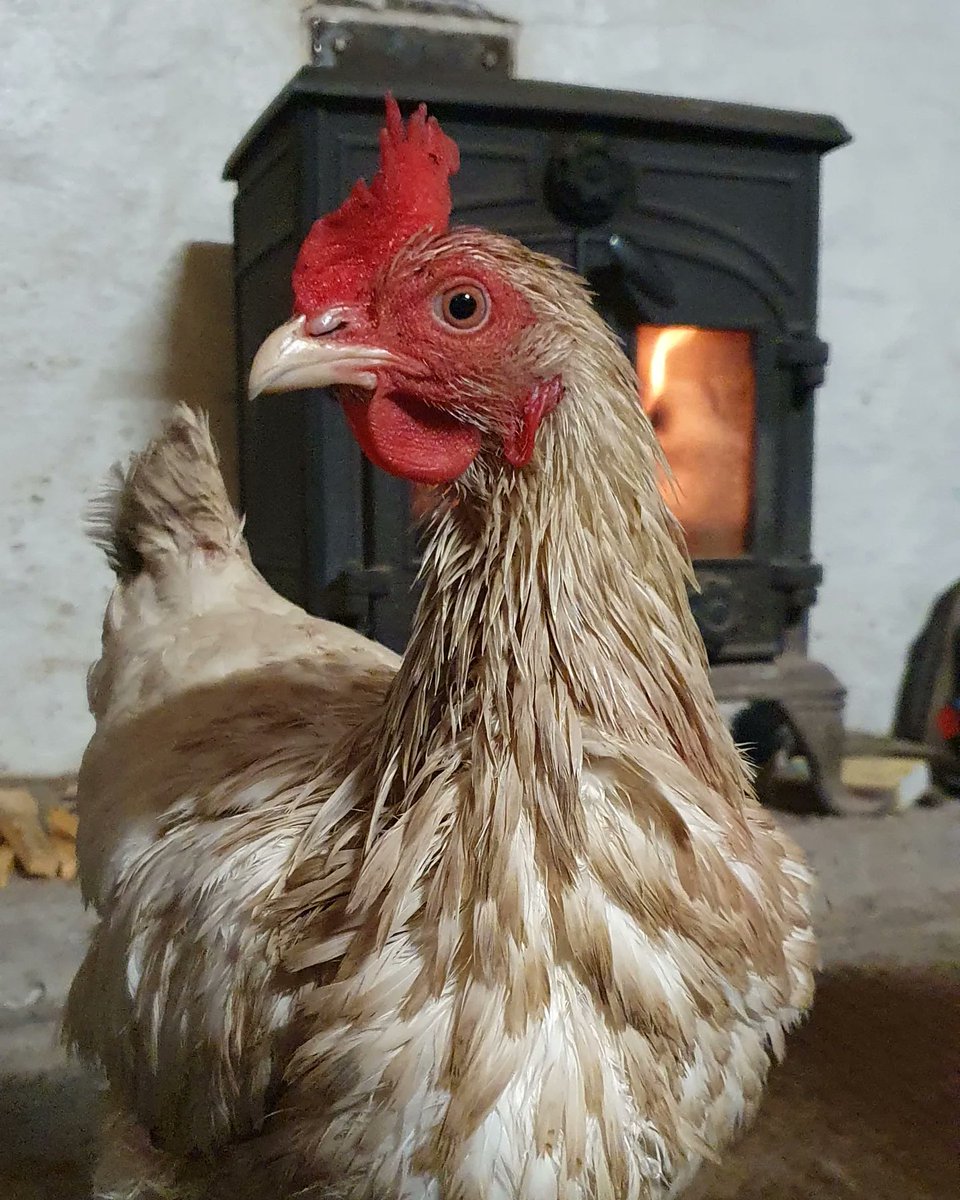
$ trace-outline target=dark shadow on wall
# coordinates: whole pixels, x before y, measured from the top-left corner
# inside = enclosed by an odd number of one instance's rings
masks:
[[[237,390],[236,377],[232,277],[232,245],[211,242],[191,242],[184,245],[171,293],[168,326],[168,351],[165,357],[164,394],[173,402],[182,401],[209,414],[212,432],[220,452],[223,472],[231,498],[236,505],[239,491],[236,403]]]

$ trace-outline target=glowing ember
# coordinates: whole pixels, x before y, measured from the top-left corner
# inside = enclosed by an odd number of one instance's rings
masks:
[[[674,476],[674,484],[664,481],[664,496],[683,527],[694,558],[734,557],[743,554],[747,548],[752,492],[755,386],[751,336],[745,331],[710,330],[687,326],[662,327],[640,326],[637,332],[637,364],[641,387],[641,401],[654,426]]]

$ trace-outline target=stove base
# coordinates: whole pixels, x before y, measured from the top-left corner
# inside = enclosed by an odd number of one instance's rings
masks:
[[[742,707],[758,701],[774,702],[791,734],[795,752],[805,758],[808,764],[813,804],[818,812],[829,814],[876,812],[878,804],[857,797],[846,790],[840,780],[844,747],[844,706],[846,691],[831,671],[824,665],[796,652],[787,652],[772,661],[724,663],[711,667],[711,681],[722,708]],[[762,772],[758,779],[758,790],[763,801],[764,781]]]

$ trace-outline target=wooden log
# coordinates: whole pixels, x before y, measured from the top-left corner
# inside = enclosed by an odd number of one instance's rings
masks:
[[[845,756],[842,767],[842,781],[851,792],[884,801],[888,811],[904,812],[925,800],[932,786],[929,766],[925,758],[879,756]]]
[[[59,865],[58,857],[42,824],[36,801],[27,789],[0,790],[0,836],[12,849],[17,862],[25,874],[46,878],[57,877]]]
[[[46,814],[46,823],[48,832],[52,835],[58,836],[76,842],[78,827],[78,819],[77,814],[62,806],[58,805],[49,809]]]
[[[77,867],[76,846],[74,840],[58,835],[54,835],[49,838],[58,862],[58,868],[57,873],[58,877],[64,880],[71,881],[75,879],[77,874]]]
[[[0,888],[5,887],[8,883],[13,873],[15,862],[15,856],[12,846],[6,843],[0,843]]]

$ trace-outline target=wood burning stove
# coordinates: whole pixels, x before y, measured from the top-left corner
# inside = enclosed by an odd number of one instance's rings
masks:
[[[808,756],[824,807],[838,807],[843,691],[830,672],[806,658],[804,623],[822,573],[810,556],[813,400],[828,354],[816,331],[820,156],[849,139],[841,124],[828,117],[479,76],[429,83],[407,77],[375,79],[310,66],[299,73],[254,126],[226,165],[226,176],[239,184],[235,207],[235,287],[241,381],[262,338],[290,313],[290,268],[301,240],[316,217],[339,204],[354,180],[375,170],[383,91],[389,85],[403,106],[424,99],[460,146],[462,167],[453,181],[455,221],[499,229],[572,264],[592,282],[600,309],[636,362],[642,398],[674,470],[679,489],[667,495],[687,533],[701,589],[691,600],[710,655],[719,696],[737,704],[759,699],[781,704]],[[353,626],[397,648],[404,646],[413,609],[417,551],[408,485],[379,473],[363,459],[336,404],[305,394],[269,405],[239,405],[242,496],[253,557],[275,587],[312,611]]]

